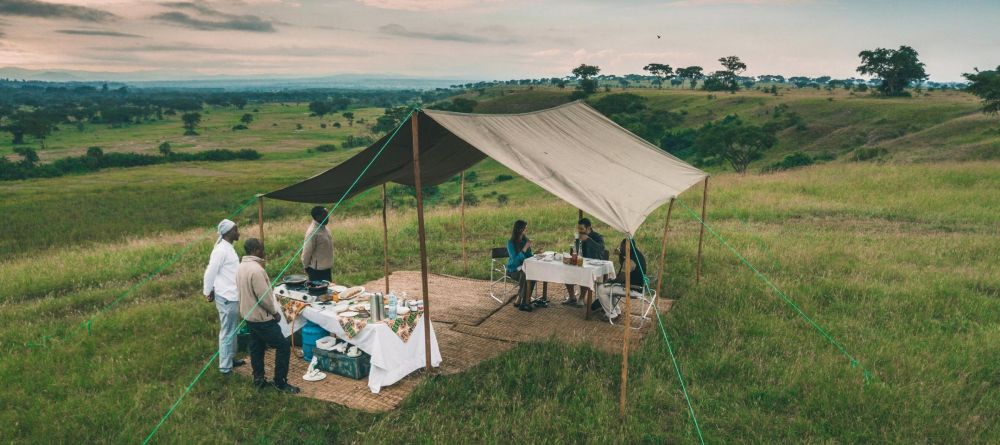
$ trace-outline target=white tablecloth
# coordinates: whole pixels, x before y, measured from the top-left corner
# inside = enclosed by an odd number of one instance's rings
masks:
[[[356,346],[371,356],[371,368],[368,380],[368,386],[373,393],[379,393],[382,387],[391,385],[426,365],[424,339],[424,317],[420,318],[414,327],[409,339],[405,342],[384,323],[370,323],[354,337],[348,338],[335,313],[329,309],[319,309],[324,306],[311,307],[304,309],[296,319],[294,328],[289,326],[282,313],[281,327],[286,336],[302,328],[307,320],[318,325],[334,336]],[[432,323],[430,327],[431,365],[438,368],[442,360]]]
[[[605,275],[609,279],[613,279],[615,275],[613,263],[609,261],[585,259],[583,267],[563,264],[561,260],[549,260],[534,257],[524,260],[523,269],[527,280],[534,281],[570,284],[582,286],[593,290],[596,283],[603,281]]]

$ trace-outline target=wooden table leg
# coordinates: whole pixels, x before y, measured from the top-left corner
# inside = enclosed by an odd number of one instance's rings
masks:
[[[547,282],[543,282],[542,289],[542,299],[546,301],[548,300],[547,291]]]

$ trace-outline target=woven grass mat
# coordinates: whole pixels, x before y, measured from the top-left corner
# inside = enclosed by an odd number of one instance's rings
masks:
[[[478,337],[516,342],[554,340],[574,344],[589,343],[599,349],[612,353],[620,353],[623,337],[623,317],[619,317],[613,325],[592,315],[590,320],[584,320],[585,307],[560,305],[567,295],[566,286],[555,284],[548,287],[549,308],[535,308],[532,312],[521,311],[509,303],[478,325],[455,324],[454,330]],[[646,320],[642,321],[641,328],[633,330],[629,340],[637,345],[656,324],[655,315],[651,312]],[[639,327],[643,308],[639,301],[631,300],[632,326]],[[672,300],[659,300],[658,305],[660,312],[670,310]],[[541,289],[536,289],[536,296],[541,296]]]
[[[612,353],[621,352],[622,332],[621,324],[611,325],[596,319],[584,320],[584,308],[558,304],[567,294],[564,285],[550,285],[547,291],[552,305],[529,313],[517,310],[511,303],[502,305],[488,296],[488,282],[441,275],[429,275],[429,286],[432,318],[443,362],[437,371],[443,374],[453,374],[465,371],[510,349],[518,342],[547,340],[551,339],[571,343],[587,343]],[[356,380],[327,373],[327,378],[319,382],[302,381],[309,364],[299,357],[300,349],[296,348],[291,359],[288,381],[302,389],[300,396],[322,400],[369,412],[389,411],[396,408],[426,377],[423,371],[417,371],[393,385],[382,388],[380,394],[371,394],[366,379]],[[402,271],[390,275],[391,288],[395,291],[406,291],[408,298],[420,298],[420,272]],[[631,338],[636,345],[656,324],[655,316],[645,321],[642,329],[633,331]],[[267,379],[273,378],[274,351],[270,348],[264,357]],[[384,278],[365,284],[368,289],[384,289]],[[658,307],[662,311],[669,310],[672,300],[661,300]],[[250,377],[250,365],[235,369],[238,373]],[[632,313],[640,316],[642,307],[633,299]],[[537,286],[535,296],[541,296],[541,286]],[[639,319],[633,316],[633,325],[637,325]]]
[[[489,296],[489,283],[486,281],[430,274],[428,280],[431,319],[436,322],[479,324],[502,305]],[[390,289],[395,292],[406,292],[408,299],[422,299],[421,276],[420,271],[397,271],[390,274]],[[384,278],[364,284],[367,290],[383,291],[385,287]],[[517,289],[511,291],[505,300],[513,296]]]
[[[335,403],[354,409],[370,412],[380,412],[395,409],[424,379],[426,375],[422,370],[415,372],[395,384],[382,388],[379,394],[372,394],[367,385],[367,379],[357,380],[328,373],[326,379],[318,382],[308,382],[301,379],[308,369],[308,363],[300,357],[301,349],[296,347],[290,360],[288,380],[292,384],[299,387],[302,391],[299,396],[312,398]],[[513,347],[514,343],[492,339],[481,338],[453,330],[451,324],[436,322],[434,326],[443,360],[437,372],[448,375],[462,372]],[[265,374],[270,381],[273,377],[274,361],[274,350],[269,348],[265,356]],[[250,379],[252,372],[248,365],[235,370]]]

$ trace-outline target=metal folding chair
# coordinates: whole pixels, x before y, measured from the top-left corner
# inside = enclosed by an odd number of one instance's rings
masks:
[[[640,301],[642,311],[640,317],[638,326],[632,326],[632,329],[639,330],[644,326],[645,321],[649,319],[649,315],[657,305],[658,296],[655,290],[651,289],[645,282],[644,284],[631,286],[630,297]],[[613,306],[618,306],[625,295],[622,284],[613,284],[612,293],[610,299]],[[609,323],[613,325],[614,321],[609,318]],[[647,277],[648,281],[653,281],[653,278]],[[624,314],[624,316],[633,316],[630,314]],[[618,288],[619,292],[615,292],[615,288]]]
[[[490,277],[489,296],[501,304],[505,301],[496,295],[498,285],[503,296],[510,295],[518,285],[515,281],[508,276],[506,269],[507,262],[505,261],[509,256],[506,247],[491,248],[491,264]]]

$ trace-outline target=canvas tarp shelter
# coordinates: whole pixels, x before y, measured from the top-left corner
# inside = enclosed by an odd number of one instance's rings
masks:
[[[447,181],[486,157],[492,158],[521,176],[621,232],[633,235],[648,215],[657,208],[706,177],[706,173],[669,154],[622,128],[583,102],[578,101],[551,109],[521,114],[495,115],[478,115],[421,109],[418,116],[421,186],[436,185]],[[266,195],[275,199],[312,203],[330,203],[340,200],[362,171],[381,150],[390,136],[386,136],[358,154],[335,167],[306,180]],[[414,185],[411,123],[406,122],[350,192],[349,196],[387,182]]]
[[[677,195],[704,179],[705,185],[702,213],[704,219],[708,175],[629,132],[584,103],[579,101],[550,109],[522,114],[478,115],[429,110],[416,111],[395,131],[339,165],[304,181],[262,196],[283,200],[310,203],[338,202],[376,186],[392,182],[417,187],[417,212],[425,323],[425,350],[427,369],[431,371],[430,336],[430,313],[426,243],[420,187],[443,183],[489,156],[531,182],[618,230],[632,236],[651,212],[668,201],[672,204]],[[624,415],[627,374],[629,319],[626,315],[624,324],[622,374],[620,409]],[[387,293],[389,288],[388,249],[385,188],[383,188],[383,234]],[[666,249],[666,237],[670,214],[668,210],[661,253],[661,269]],[[697,273],[699,277],[703,231],[700,237]],[[258,213],[263,238],[263,200]],[[630,298],[625,298],[625,315],[630,314]],[[629,270],[631,257],[626,251],[624,267]],[[462,236],[464,257],[464,200],[463,196]],[[630,274],[625,274],[625,285],[629,285]]]

